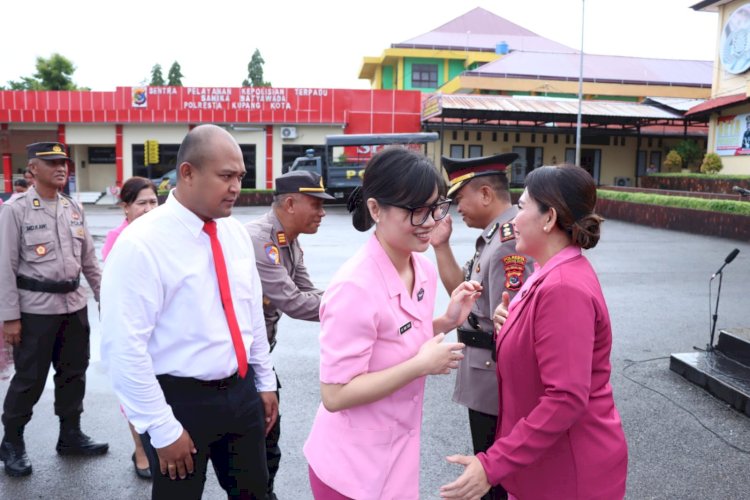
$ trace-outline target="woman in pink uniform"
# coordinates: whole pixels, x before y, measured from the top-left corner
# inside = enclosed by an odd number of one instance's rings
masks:
[[[596,202],[596,186],[591,176],[582,168],[571,165],[536,168],[526,178],[526,188],[519,201],[519,212],[514,221],[517,250],[534,258],[539,265],[511,303],[497,340],[500,420],[495,442],[489,450],[474,457],[452,456],[449,461],[465,465],[464,473],[455,481],[441,488],[441,497],[453,499],[479,498],[491,485],[502,484],[512,498],[542,500],[546,499],[611,500],[624,498],[627,472],[627,445],[610,386],[612,329],[607,308],[596,273],[580,250],[595,247],[599,239],[602,219],[593,212]]]
[[[150,180],[142,177],[134,176],[127,180],[122,187],[120,194],[120,198],[125,214],[125,219],[120,226],[108,232],[102,250],[102,258],[104,261],[117,239],[122,232],[131,222],[158,206],[158,202],[156,188]],[[150,479],[151,475],[148,461],[139,436],[131,424],[129,424],[135,448],[131,459],[137,476],[144,479]]]
[[[322,402],[304,447],[313,494],[316,500],[343,499],[371,500],[414,499],[419,498],[419,478],[420,434],[425,376],[432,374],[449,374],[462,357],[463,344],[444,342],[444,334],[459,325],[466,317],[481,288],[477,282],[465,282],[454,291],[446,313],[433,320],[437,278],[435,266],[420,253],[428,249],[431,231],[448,212],[450,200],[444,198],[445,185],[435,166],[424,155],[396,146],[376,154],[366,166],[362,187],[350,197],[349,206],[356,230],[365,231],[374,224],[376,228],[368,242],[339,269],[323,297],[320,310],[321,328],[320,380]]]

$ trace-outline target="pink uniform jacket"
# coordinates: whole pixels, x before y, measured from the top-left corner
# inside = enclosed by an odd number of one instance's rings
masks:
[[[490,482],[503,485],[511,495],[520,499],[620,499],[624,497],[627,471],[627,446],[619,414],[615,408],[610,380],[610,355],[612,336],[609,314],[596,274],[578,247],[570,246],[558,253],[532,276],[511,304],[509,316],[498,337],[499,420],[495,443],[487,452],[478,454]]]
[[[114,244],[122,232],[128,225],[127,218],[118,227],[109,231],[106,236],[105,241],[101,249],[102,257],[103,262],[111,250]]]
[[[433,266],[422,254],[412,254],[415,277],[413,293],[409,294],[392,263],[374,234],[365,246],[341,267],[323,296],[320,312],[321,325],[320,346],[320,379],[323,383],[344,384],[361,374],[379,371],[400,363],[416,355],[421,345],[434,336],[432,323],[438,274]],[[304,453],[313,471],[324,483],[346,496],[360,500],[417,499],[419,495],[420,432],[425,378],[421,377],[381,400],[334,413],[328,411],[320,405],[310,434],[304,446]]]

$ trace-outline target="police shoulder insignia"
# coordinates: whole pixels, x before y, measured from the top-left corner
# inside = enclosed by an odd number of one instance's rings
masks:
[[[288,244],[286,236],[284,232],[282,231],[278,231],[277,234],[277,240],[279,245],[282,246],[287,246]]]
[[[520,289],[523,284],[523,276],[527,259],[523,256],[514,254],[512,255],[508,255],[502,258],[505,275],[505,280],[504,287],[511,291],[516,291]]]
[[[267,243],[269,244],[265,244],[264,249],[266,255],[269,261],[274,264],[280,264],[280,256],[279,251],[277,247],[271,243]]]
[[[488,239],[491,239],[497,230],[499,226],[499,222],[497,222],[489,229],[485,236],[487,240]]]
[[[501,242],[509,241],[515,239],[513,224],[509,222],[502,225],[500,233],[500,238]]]

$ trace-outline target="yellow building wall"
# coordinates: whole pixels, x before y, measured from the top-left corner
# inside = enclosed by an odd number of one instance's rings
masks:
[[[428,146],[427,155],[436,165],[440,165],[440,156],[449,156],[451,145],[463,145],[466,156],[470,145],[482,145],[482,156],[513,152],[513,147],[540,147],[543,151],[543,165],[565,163],[566,149],[575,149],[575,134],[547,133],[547,143],[543,142],[543,133],[535,133],[535,141],[532,143],[532,133],[518,133],[520,139],[516,142],[516,132],[508,132],[508,141],[503,140],[504,132],[497,132],[497,141],[492,141],[492,131],[482,131],[482,140],[477,140],[476,131],[468,131],[469,140],[464,140],[464,131],[457,131],[457,140],[452,140],[452,130],[446,130],[442,146],[440,141]],[[601,150],[601,158],[599,183],[603,185],[613,185],[616,177],[629,177],[634,186],[637,154],[637,138],[626,136],[624,145],[620,145],[620,137],[615,145],[593,145],[582,144],[581,149]],[[641,150],[646,151],[648,159],[651,151],[660,151],[664,160],[667,149],[673,147],[680,139],[663,138],[661,148],[657,138],[652,138],[652,145],[648,147],[648,138],[641,138]],[[558,135],[558,144],[554,143],[554,135]],[[566,135],[570,136],[567,144]]]

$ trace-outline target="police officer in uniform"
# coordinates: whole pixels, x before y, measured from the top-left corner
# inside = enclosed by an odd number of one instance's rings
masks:
[[[27,145],[28,165],[37,183],[0,212],[0,313],[5,341],[13,346],[15,372],[5,397],[2,418],[4,436],[0,445],[0,459],[5,463],[5,472],[11,476],[25,476],[31,474],[32,466],[25,449],[23,434],[25,426],[31,418],[33,407],[42,395],[50,364],[54,367],[55,398],[54,409],[60,420],[60,433],[56,448],[60,455],[99,455],[107,452],[108,444],[95,442],[81,431],[80,424],[85,388],[85,374],[89,361],[89,328],[86,293],[80,285],[80,273],[84,274],[98,302],[101,274],[95,254],[92,238],[86,227],[83,210],[75,201],[59,193],[67,179],[69,158],[64,143],[45,142]]]
[[[298,234],[316,234],[325,213],[323,202],[334,198],[326,193],[322,178],[316,173],[304,171],[291,171],[277,178],[275,183],[276,187],[272,208],[264,216],[247,224],[246,227],[253,241],[257,267],[262,283],[264,313],[269,344],[272,351],[276,344],[277,325],[282,313],[296,319],[312,321],[319,321],[319,307],[323,291],[316,288],[311,281],[303,260],[303,252],[298,240]],[[278,471],[281,453],[278,443],[280,436],[280,416],[266,438],[267,463],[269,471],[268,499],[276,499],[273,491],[275,475]]]
[[[453,400],[468,407],[474,454],[486,450],[493,443],[497,423],[498,403],[498,390],[495,361],[495,338],[492,318],[496,307],[504,300],[508,301],[517,292],[532,269],[530,259],[516,252],[514,231],[511,222],[518,210],[512,205],[505,170],[518,156],[513,153],[478,158],[462,159],[442,158],[442,163],[448,174],[450,182],[448,196],[452,197],[467,226],[483,230],[477,240],[473,256],[462,269],[455,259],[449,243],[453,223],[449,215],[434,231],[431,239],[436,255],[441,280],[449,294],[462,280],[474,280],[481,283],[484,291],[476,302],[467,320],[458,330],[458,341],[465,343],[464,357],[459,366]],[[495,495],[502,498],[505,493],[496,489]]]

